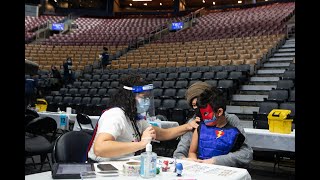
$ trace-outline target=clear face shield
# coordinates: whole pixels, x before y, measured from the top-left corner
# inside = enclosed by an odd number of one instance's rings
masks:
[[[147,84],[149,85],[140,86],[136,86],[130,87],[124,86],[125,89],[130,90],[135,94],[136,104],[138,116],[136,120],[140,120],[144,119],[147,120],[151,120],[151,121],[156,119],[155,114],[154,102],[153,89],[153,84]]]

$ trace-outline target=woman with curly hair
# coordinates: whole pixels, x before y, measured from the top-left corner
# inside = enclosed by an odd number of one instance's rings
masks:
[[[139,151],[145,148],[148,142],[152,139],[161,140],[159,141],[173,139],[198,126],[197,124],[193,122],[176,127],[165,129],[153,126],[152,127],[144,117],[152,105],[150,99],[153,98],[151,92],[153,85],[147,82],[138,75],[131,74],[120,80],[118,92],[113,96],[111,98],[111,108],[103,112],[99,120],[93,136],[92,142],[89,147],[88,158],[91,160],[99,162],[123,158],[127,158],[134,155],[134,153]]]

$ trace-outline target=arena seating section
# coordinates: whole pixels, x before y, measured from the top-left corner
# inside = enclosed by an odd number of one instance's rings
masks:
[[[163,24],[168,21],[172,21],[174,19],[165,18],[147,19],[143,18],[127,19],[106,19],[84,18],[79,17],[73,23],[77,25],[77,28],[72,29],[72,32],[65,34],[56,34],[43,42],[42,44],[51,45],[82,45],[109,46],[128,45],[129,42],[139,37],[144,37],[150,32],[154,31],[156,27]]]
[[[110,19],[78,18],[74,22],[78,27],[65,34],[55,34],[49,38],[38,43],[34,42],[29,43],[28,39],[35,34],[28,32],[46,21],[48,17],[42,19],[26,17],[26,58],[40,64],[39,77],[42,81],[42,89],[48,86],[46,79],[51,65],[60,66],[67,57],[72,57],[77,80],[73,84],[62,88],[56,92],[47,92],[45,97],[49,103],[48,111],[56,111],[58,106],[62,110],[70,106],[80,113],[85,113],[91,115],[100,115],[102,110],[108,107],[110,96],[117,91],[119,78],[131,72],[138,73],[154,83],[156,113],[165,115],[169,118],[183,124],[190,114],[190,110],[184,98],[184,93],[191,84],[197,81],[205,81],[224,90],[230,101],[232,95],[238,91],[240,86],[246,82],[266,60],[271,55],[284,43],[286,30],[285,22],[294,14],[295,3],[277,3],[273,4],[246,9],[240,9],[220,12],[209,11],[196,20],[196,24],[185,30],[170,33],[157,40],[136,49],[128,49],[128,44],[133,40],[139,37],[145,37],[157,27],[175,19],[161,18]],[[98,55],[102,50],[103,45],[109,47],[109,52],[114,55],[121,50],[120,55],[113,60],[107,71],[102,71],[99,66]],[[294,85],[289,69],[274,91],[280,91],[281,83]],[[277,106],[289,107],[289,102]],[[288,97],[295,92],[285,86],[290,92]]]
[[[37,17],[25,16],[25,43],[28,43],[34,40],[36,35],[35,31],[39,28],[46,25],[47,22],[58,22],[64,18],[65,17],[59,16],[43,16]]]

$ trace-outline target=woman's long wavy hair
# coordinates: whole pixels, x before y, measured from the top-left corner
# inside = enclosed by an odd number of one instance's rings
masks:
[[[151,84],[145,80],[140,76],[136,74],[130,74],[120,79],[119,84],[119,88],[117,93],[111,97],[110,104],[111,102],[110,107],[118,107],[122,109],[127,117],[131,120],[129,121],[135,121],[135,119],[137,115],[137,111],[136,104],[135,95],[132,91],[124,89],[123,86],[133,87],[134,86],[141,86],[149,84]]]

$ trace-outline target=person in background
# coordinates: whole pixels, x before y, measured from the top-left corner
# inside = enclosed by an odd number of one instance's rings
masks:
[[[37,92],[37,78],[36,80],[35,75],[34,75],[30,78],[26,78],[25,81],[25,107],[27,107],[34,106],[36,98]]]
[[[238,167],[247,167],[251,161],[253,157],[253,152],[252,148],[248,145],[246,141],[245,141],[237,152],[231,153],[224,155],[213,157],[212,161],[208,160],[202,161],[201,162],[227,166]],[[209,90],[213,87],[204,82],[199,81],[191,85],[187,90],[186,95],[186,99],[189,105],[196,111],[198,107],[197,104],[198,97],[206,90]],[[182,136],[173,155],[173,157],[180,159],[188,159],[189,151],[192,137],[194,131],[189,131]],[[229,124],[233,126],[238,128],[243,135],[244,131],[239,119],[237,116],[224,112],[227,120]],[[187,122],[189,123],[193,121],[198,122],[200,121],[200,118],[196,118],[196,114]]]
[[[52,65],[51,67],[50,78],[53,78],[52,84],[53,82],[54,89],[59,90],[62,86],[62,79],[61,75],[59,71],[55,65]]]
[[[64,83],[65,85],[73,83],[73,78],[72,65],[72,61],[71,57],[68,57],[63,65],[64,73]]]
[[[61,75],[59,71],[55,65],[52,65],[51,68],[51,73],[50,73],[52,78],[54,78],[61,79]]]
[[[148,117],[152,117],[152,111],[154,114],[154,108],[152,91],[153,87],[152,83],[147,82],[138,75],[132,74],[120,79],[119,88],[117,93],[111,97],[111,107],[103,112],[95,128],[95,132],[88,149],[88,161],[95,162],[107,161],[112,160],[131,157],[136,153],[145,148],[152,138],[160,141],[173,139],[198,126],[197,124],[193,122],[176,127],[165,129],[153,126],[147,121]]]
[[[101,63],[102,69],[105,69],[107,66],[108,65],[110,64],[109,60],[109,56],[108,49],[107,47],[103,47],[103,51],[99,56],[100,60],[101,58]]]

